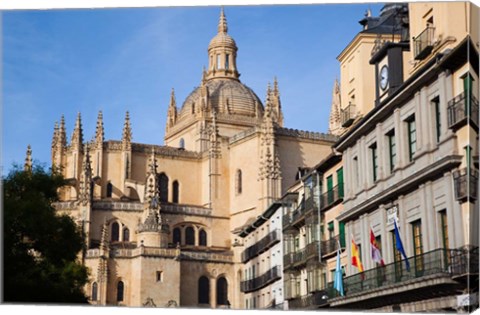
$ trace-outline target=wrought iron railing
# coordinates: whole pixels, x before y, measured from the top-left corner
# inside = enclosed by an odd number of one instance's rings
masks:
[[[249,247],[242,252],[242,262],[244,263],[257,256],[281,241],[281,231],[277,229],[277,230],[272,231],[267,235],[253,245]]]
[[[323,257],[326,256],[330,255],[336,252],[340,243],[340,235],[337,235],[327,240],[325,240],[321,242],[321,252]]]
[[[468,95],[464,91],[449,101],[447,109],[448,113],[448,124],[449,128],[455,129],[464,124],[471,123],[474,127],[478,128],[479,124],[479,104],[477,100],[474,95]]]
[[[324,305],[326,304],[328,300],[328,296],[326,292],[324,291],[318,291],[316,292],[289,300],[289,309],[305,309],[312,308]]]
[[[427,26],[418,36],[413,38],[414,50],[415,60],[423,60],[429,55],[433,48],[434,29],[435,28],[431,26]]]
[[[454,179],[455,195],[456,199],[460,201],[471,200],[476,200],[478,196],[477,190],[478,188],[478,179],[479,175],[478,171],[470,167],[470,169],[466,168],[463,169],[454,173]]]
[[[320,206],[321,210],[325,209],[325,208],[330,206],[338,201],[342,200],[344,196],[344,187],[343,183],[341,183],[321,195],[320,200]]]
[[[241,282],[240,285],[241,292],[249,292],[261,289],[271,283],[276,281],[282,277],[282,272],[281,267],[277,265],[258,277]]]
[[[307,247],[305,247],[301,249],[290,253],[285,254],[283,258],[284,264],[284,269],[288,269],[292,267],[295,267],[302,264],[306,263],[307,257]]]
[[[407,270],[405,260],[403,260],[371,269],[361,273],[346,277],[343,280],[344,296],[346,297],[369,290],[376,289],[395,284],[401,285],[407,281],[435,275],[452,277],[457,276],[473,274],[478,274],[479,266],[478,251],[478,247],[474,248],[458,249],[451,250],[445,249],[438,249],[420,255],[409,257],[410,271]],[[333,288],[333,281],[327,285],[327,291],[329,298],[335,298],[340,296],[339,292]]]
[[[306,258],[309,259],[318,258],[319,252],[319,241],[313,241],[306,246]]]
[[[349,103],[350,104],[343,109],[341,109],[341,122],[343,127],[347,127],[351,125],[356,117],[357,113],[356,106],[355,104]]]

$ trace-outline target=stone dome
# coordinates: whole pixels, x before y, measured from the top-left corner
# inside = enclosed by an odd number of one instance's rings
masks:
[[[223,47],[227,46],[237,50],[236,42],[234,40],[228,33],[218,33],[217,35],[213,37],[209,44],[208,50],[217,47]]]
[[[262,103],[257,95],[248,87],[237,80],[227,79],[215,79],[206,81],[205,84],[208,89],[211,106],[215,108],[217,113],[234,115],[238,115],[250,117],[262,117],[264,109]],[[180,120],[191,115],[195,112],[199,111],[202,104],[201,91],[201,87],[197,87],[186,99],[182,106],[178,117]]]

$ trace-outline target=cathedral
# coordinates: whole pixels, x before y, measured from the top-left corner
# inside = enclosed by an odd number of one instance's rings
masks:
[[[239,79],[240,75],[237,65],[237,44],[229,34],[225,14],[221,9],[217,32],[208,45],[208,67],[203,69],[202,80],[179,107],[173,89],[168,106],[164,145],[136,143],[132,137],[132,125],[127,111],[121,140],[105,141],[102,112],[99,112],[93,141],[84,141],[81,117],[78,113],[72,136],[67,140],[64,117],[55,125],[52,146],[52,165],[60,169],[69,183],[60,192],[60,201],[54,204],[58,212],[70,214],[84,231],[87,246],[81,254],[82,262],[90,269],[90,279],[85,289],[91,304],[108,305],[175,307],[243,308],[243,294],[240,290],[240,282],[244,279],[241,254],[245,249],[236,233],[245,223],[254,221],[298,179],[299,171],[310,168],[332,152],[331,147],[337,139],[334,135],[285,128],[277,79],[268,86],[264,102]]]

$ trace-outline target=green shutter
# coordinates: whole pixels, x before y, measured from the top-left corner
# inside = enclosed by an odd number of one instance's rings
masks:
[[[472,84],[473,80],[471,75],[469,74],[471,73],[467,73],[463,80],[464,85],[465,101],[465,111],[466,115],[470,116],[471,112],[471,100],[472,88]]]
[[[337,180],[338,190],[339,198],[343,198],[344,196],[344,189],[343,172],[343,168],[341,168],[337,170]]]
[[[327,204],[329,205],[334,201],[333,184],[333,179],[332,175],[331,175],[327,177]]]
[[[344,222],[339,222],[339,233],[340,245],[343,249],[344,248],[346,247],[345,234],[345,226]]]

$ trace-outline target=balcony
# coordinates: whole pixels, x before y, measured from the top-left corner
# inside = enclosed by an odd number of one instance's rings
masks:
[[[341,184],[336,186],[331,190],[330,190],[322,194],[320,198],[320,209],[323,210],[337,203],[342,200],[343,200],[344,194],[344,188],[343,184]]]
[[[337,306],[341,304],[341,300],[354,296],[357,301],[359,296],[364,295],[364,302],[370,292],[376,292],[378,293],[370,295],[372,299],[382,299],[382,295],[394,294],[400,298],[399,288],[408,292],[410,284],[419,290],[419,284],[428,285],[435,285],[445,283],[452,283],[451,278],[474,275],[478,275],[479,264],[478,253],[478,247],[471,249],[456,249],[452,250],[444,249],[438,249],[416,256],[408,258],[410,265],[410,271],[406,271],[406,265],[404,260],[368,270],[362,273],[343,278],[344,294],[343,298],[333,287],[333,282],[329,282],[327,290],[330,304],[334,303]],[[445,282],[437,281],[432,283],[432,279],[443,278],[449,278]],[[382,302],[377,300],[376,305],[370,307],[378,307]],[[436,290],[428,290],[433,294]],[[387,293],[387,289],[393,291]],[[384,293],[379,295],[378,291]],[[377,290],[384,288],[382,291]],[[392,303],[392,301],[386,301]]]
[[[318,259],[319,253],[319,242],[317,241],[313,241],[315,242],[312,242],[306,246],[306,259]]]
[[[282,271],[280,266],[275,266],[260,276],[252,279],[241,282],[240,287],[241,292],[247,293],[258,290],[282,278]]]
[[[311,294],[289,300],[289,309],[313,309],[317,308],[326,304],[328,300],[328,296],[326,292],[324,291],[317,291]]]
[[[242,262],[244,263],[264,252],[273,246],[281,241],[281,230],[274,230],[264,237],[259,241],[253,245],[249,247],[242,252]]]
[[[454,172],[453,176],[454,180],[455,195],[456,199],[461,202],[470,201],[475,201],[478,197],[478,175],[479,177],[478,171],[472,168],[471,167],[469,171],[467,168],[462,169],[462,170]]]
[[[348,127],[352,124],[355,119],[357,115],[356,105],[354,104],[349,103],[349,105],[343,109],[341,109],[341,119],[342,127]]]
[[[433,48],[434,28],[430,26],[427,26],[426,29],[421,32],[418,36],[413,38],[414,50],[415,60],[422,60],[426,58],[431,52]]]
[[[340,235],[336,235],[328,240],[325,240],[321,242],[321,249],[322,257],[326,257],[335,254],[337,250],[340,243]]]
[[[466,97],[465,91],[448,102],[448,108],[447,106],[448,116],[448,125],[450,129],[456,130],[465,125],[469,124],[478,130],[479,124],[479,107],[478,100],[472,95]]]
[[[285,254],[283,259],[284,263],[284,270],[286,270],[292,268],[299,268],[306,264],[307,256],[307,247],[306,247],[294,252]]]

